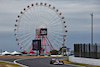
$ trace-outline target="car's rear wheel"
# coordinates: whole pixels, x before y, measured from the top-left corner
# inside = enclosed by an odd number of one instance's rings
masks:
[[[50,61],[50,64],[52,64],[52,61]]]
[[[62,63],[64,64],[63,60]]]

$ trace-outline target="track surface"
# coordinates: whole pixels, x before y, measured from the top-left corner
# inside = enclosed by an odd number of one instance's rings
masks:
[[[53,58],[35,58],[33,59],[29,59],[17,61],[17,63],[18,63],[31,67],[76,67],[78,66],[66,65],[68,64],[60,65],[56,65],[50,64],[50,60]]]
[[[50,60],[53,58],[32,58],[30,59],[24,59],[16,61],[17,63],[25,65],[29,67],[78,67],[80,66],[67,65],[68,64],[60,65],[56,65],[50,64]],[[0,60],[12,62],[14,62],[14,60],[18,59],[16,58],[17,59],[11,58],[0,58]],[[57,59],[61,59],[63,58],[59,58]]]
[[[16,58],[0,58],[0,60],[5,61],[14,62],[14,60],[18,59]]]

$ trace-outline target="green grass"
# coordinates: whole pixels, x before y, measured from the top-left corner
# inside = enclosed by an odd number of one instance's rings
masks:
[[[16,64],[4,62],[0,61],[0,67],[23,67],[21,66]]]

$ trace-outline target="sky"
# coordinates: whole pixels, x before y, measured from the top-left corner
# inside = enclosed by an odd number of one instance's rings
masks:
[[[21,48],[16,44],[19,43],[15,41],[16,37],[14,35],[14,27],[15,29],[14,24],[16,23],[15,21],[21,10],[24,10],[22,9],[28,6],[26,5],[31,5],[33,3],[39,2],[39,3],[41,2],[50,4],[54,6],[59,9],[59,11],[63,13],[62,15],[64,16],[66,21],[67,27],[66,29],[68,30],[66,40],[65,46],[66,46],[72,50],[73,50],[74,46],[74,44],[80,43],[84,44],[85,42],[86,44],[91,43],[91,15],[89,14],[93,13],[93,28],[94,26],[93,30],[94,34],[93,34],[94,36],[93,41],[94,39],[94,43],[98,43],[99,46],[100,42],[100,0],[0,0],[0,52],[1,50],[4,51],[16,51],[14,50],[19,51],[23,51],[19,49]]]

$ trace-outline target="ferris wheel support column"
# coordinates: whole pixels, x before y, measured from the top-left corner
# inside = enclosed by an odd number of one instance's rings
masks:
[[[28,51],[28,55],[32,50],[32,45],[31,45]]]
[[[34,38],[37,39],[37,36]]]
[[[49,44],[47,38],[45,38],[46,41],[48,46],[50,47],[50,51],[52,50],[52,47],[50,46],[50,42]]]
[[[53,51],[54,49],[49,40],[47,36],[46,37],[47,39],[50,44],[50,45],[52,48]]]
[[[46,52],[47,55],[47,49],[45,39],[45,37],[43,35],[44,44]]]
[[[42,50],[44,54],[43,42],[43,36],[42,38]]]

